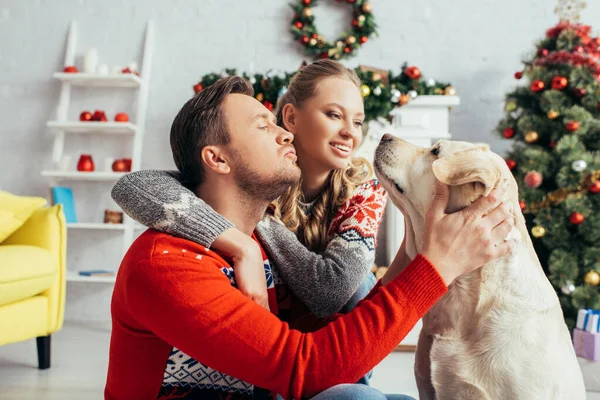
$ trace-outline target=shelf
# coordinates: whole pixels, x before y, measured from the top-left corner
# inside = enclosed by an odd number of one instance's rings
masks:
[[[114,283],[116,280],[116,276],[85,276],[79,275],[78,271],[67,271],[66,278],[67,282],[80,282],[103,283]]]
[[[128,88],[135,88],[139,87],[142,81],[137,75],[131,73],[123,74],[108,74],[104,75],[91,73],[62,73],[54,73],[54,78],[71,84],[75,86],[88,87]]]
[[[90,172],[68,171],[42,171],[42,176],[54,178],[58,180],[74,180],[97,181],[116,181],[127,173],[113,172]]]
[[[129,122],[90,122],[68,121],[49,121],[47,124],[48,127],[57,129],[69,133],[96,133],[124,135],[134,134],[138,132],[137,126]]]
[[[99,230],[125,230],[126,228],[125,224],[100,223],[67,223],[67,228],[72,229],[78,229]]]

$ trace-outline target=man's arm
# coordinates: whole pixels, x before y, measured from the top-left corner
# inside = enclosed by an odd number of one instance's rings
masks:
[[[135,319],[163,340],[201,362],[224,373],[291,398],[310,397],[336,384],[355,382],[391,352],[429,308],[446,292],[446,286],[432,265],[424,257],[418,257],[394,280],[374,293],[369,301],[365,301],[349,314],[339,317],[317,332],[304,334],[289,327],[275,316],[251,301],[231,285],[229,281],[219,269],[217,262],[206,257],[201,261],[166,254],[151,261],[142,261],[125,276],[125,293],[130,310]]]

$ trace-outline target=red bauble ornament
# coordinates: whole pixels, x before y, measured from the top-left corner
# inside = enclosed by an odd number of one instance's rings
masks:
[[[519,202],[519,206],[522,212],[526,207],[526,204],[524,200],[520,200]]]
[[[503,135],[506,138],[511,138],[515,135],[515,131],[514,128],[510,127],[509,127],[505,129],[504,128]]]
[[[100,110],[96,110],[93,115],[92,118],[93,121],[102,122],[107,122],[107,118],[104,111]]]
[[[590,185],[589,190],[592,193],[596,194],[600,193],[600,181],[595,181]]]
[[[266,108],[270,111],[272,111],[274,107],[273,103],[269,102],[271,101],[265,100],[263,103]]]
[[[575,96],[580,98],[585,96],[587,93],[586,89],[582,88],[576,88],[573,93],[574,93]]]
[[[305,5],[309,5],[311,2],[311,0],[302,0],[302,3]]]
[[[80,121],[85,122],[87,122],[92,121],[93,115],[88,111],[83,111],[80,115]]]
[[[345,47],[344,50],[345,53],[350,53],[351,49],[350,47]]]
[[[123,68],[121,72],[124,73],[130,73],[132,72],[129,67],[125,67],[127,68]]]
[[[552,89],[557,90],[561,90],[567,87],[568,83],[568,81],[566,77],[560,76],[555,76],[552,80]]]
[[[543,179],[542,174],[536,171],[530,171],[525,175],[524,180],[525,183],[528,187],[533,188],[538,188],[542,183]]]
[[[533,92],[538,92],[542,91],[545,87],[545,85],[543,81],[539,80],[536,80],[532,82],[530,87]]]
[[[521,79],[523,75],[524,74],[520,71],[519,71],[515,73],[514,76],[517,79]]]
[[[314,33],[311,35],[312,38],[317,39],[318,38],[318,34]]]
[[[319,56],[321,59],[328,59],[329,57],[328,53],[326,52],[321,53]]]
[[[411,66],[411,67],[406,68],[405,73],[410,79],[414,79],[415,80],[420,78],[421,76],[421,72],[419,68],[415,66]]]
[[[301,21],[297,21],[296,23],[295,21],[295,27],[299,29],[302,29],[303,27],[303,23]]]
[[[576,211],[575,211],[571,213],[569,217],[569,221],[574,225],[578,225],[584,222],[585,218],[584,215]]]
[[[82,154],[79,159],[78,163],[77,164],[77,170],[81,172],[93,172],[95,167],[94,168],[94,163],[91,155],[89,154]]]
[[[585,45],[589,44],[591,41],[592,40],[590,36],[586,35],[584,35],[580,37],[580,42]]]
[[[547,56],[549,53],[550,52],[546,49],[539,49],[538,52],[538,56],[543,57]]]
[[[556,141],[552,140],[549,143],[549,148],[554,149],[556,147],[557,143]]]
[[[359,23],[357,19],[354,19],[352,22],[352,26],[354,27],[358,27]]]
[[[201,92],[203,89],[203,85],[199,83],[197,83],[197,84],[193,86],[194,92],[197,93]]]
[[[63,72],[68,73],[77,73],[78,71],[77,67],[75,66],[65,66]]]
[[[117,159],[119,160],[115,160],[112,165],[112,170],[115,172],[128,172],[127,165],[127,164],[124,159]]]
[[[310,40],[311,39],[307,36],[302,36],[300,41],[301,41],[302,44],[308,44]]]
[[[363,44],[367,42],[368,40],[369,39],[365,36],[361,36],[360,39],[360,43]]]
[[[565,128],[570,132],[574,132],[578,130],[580,126],[579,122],[577,121],[572,121],[565,124]]]
[[[129,118],[127,113],[122,112],[115,114],[115,121],[118,122],[129,122]]]
[[[510,171],[514,170],[514,169],[517,165],[516,161],[515,161],[511,159],[507,159],[506,162],[507,165]]]

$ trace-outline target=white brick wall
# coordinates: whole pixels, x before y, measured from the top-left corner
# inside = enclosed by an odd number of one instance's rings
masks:
[[[146,20],[156,21],[156,36],[143,163],[145,168],[172,168],[168,137],[171,120],[180,107],[192,94],[191,87],[202,74],[229,67],[260,72],[271,68],[295,70],[303,59],[303,53],[288,33],[291,11],[286,0],[233,0],[125,1],[121,0],[91,1],[0,0],[0,188],[16,193],[46,196],[48,183],[38,172],[49,165],[52,136],[44,125],[53,115],[59,95],[60,85],[51,79],[52,73],[62,68],[66,35],[71,18],[79,21],[78,56],[89,47],[97,47],[101,61],[109,65],[124,64],[140,55]],[[494,149],[501,152],[506,144],[489,135],[501,115],[503,95],[515,82],[512,75],[520,65],[519,60],[557,19],[553,13],[554,1],[430,0],[415,2],[392,0],[371,0],[379,28],[379,37],[374,37],[347,65],[365,64],[397,70],[404,61],[418,65],[425,76],[452,82],[461,96],[461,104],[452,114],[451,129],[456,139],[491,142]],[[69,285],[67,318],[106,318],[111,286],[74,284]],[[98,97],[81,91],[73,99],[71,114],[74,119],[82,109],[104,108],[111,118],[116,111],[127,110],[127,93],[115,98],[111,93]],[[340,6],[323,4],[315,9],[319,27],[331,38],[347,24],[349,12]],[[128,143],[100,142],[82,139],[70,146],[74,159],[83,150],[118,157],[127,155]],[[600,22],[600,1],[590,1],[582,16],[585,23]],[[81,245],[103,243],[111,247],[110,238],[102,233],[89,233],[89,239],[68,237],[73,242],[83,240]],[[100,212],[105,206],[105,198],[87,207],[79,207],[80,212]],[[76,257],[97,260],[104,256],[91,248],[89,253]],[[91,190],[106,194],[106,186],[92,185]],[[100,156],[95,162],[100,168],[103,162]]]

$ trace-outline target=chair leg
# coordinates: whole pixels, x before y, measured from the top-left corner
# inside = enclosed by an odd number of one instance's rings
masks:
[[[50,356],[51,352],[50,351],[51,337],[50,335],[36,338],[37,343],[38,361],[39,369],[48,369],[50,366]]]

